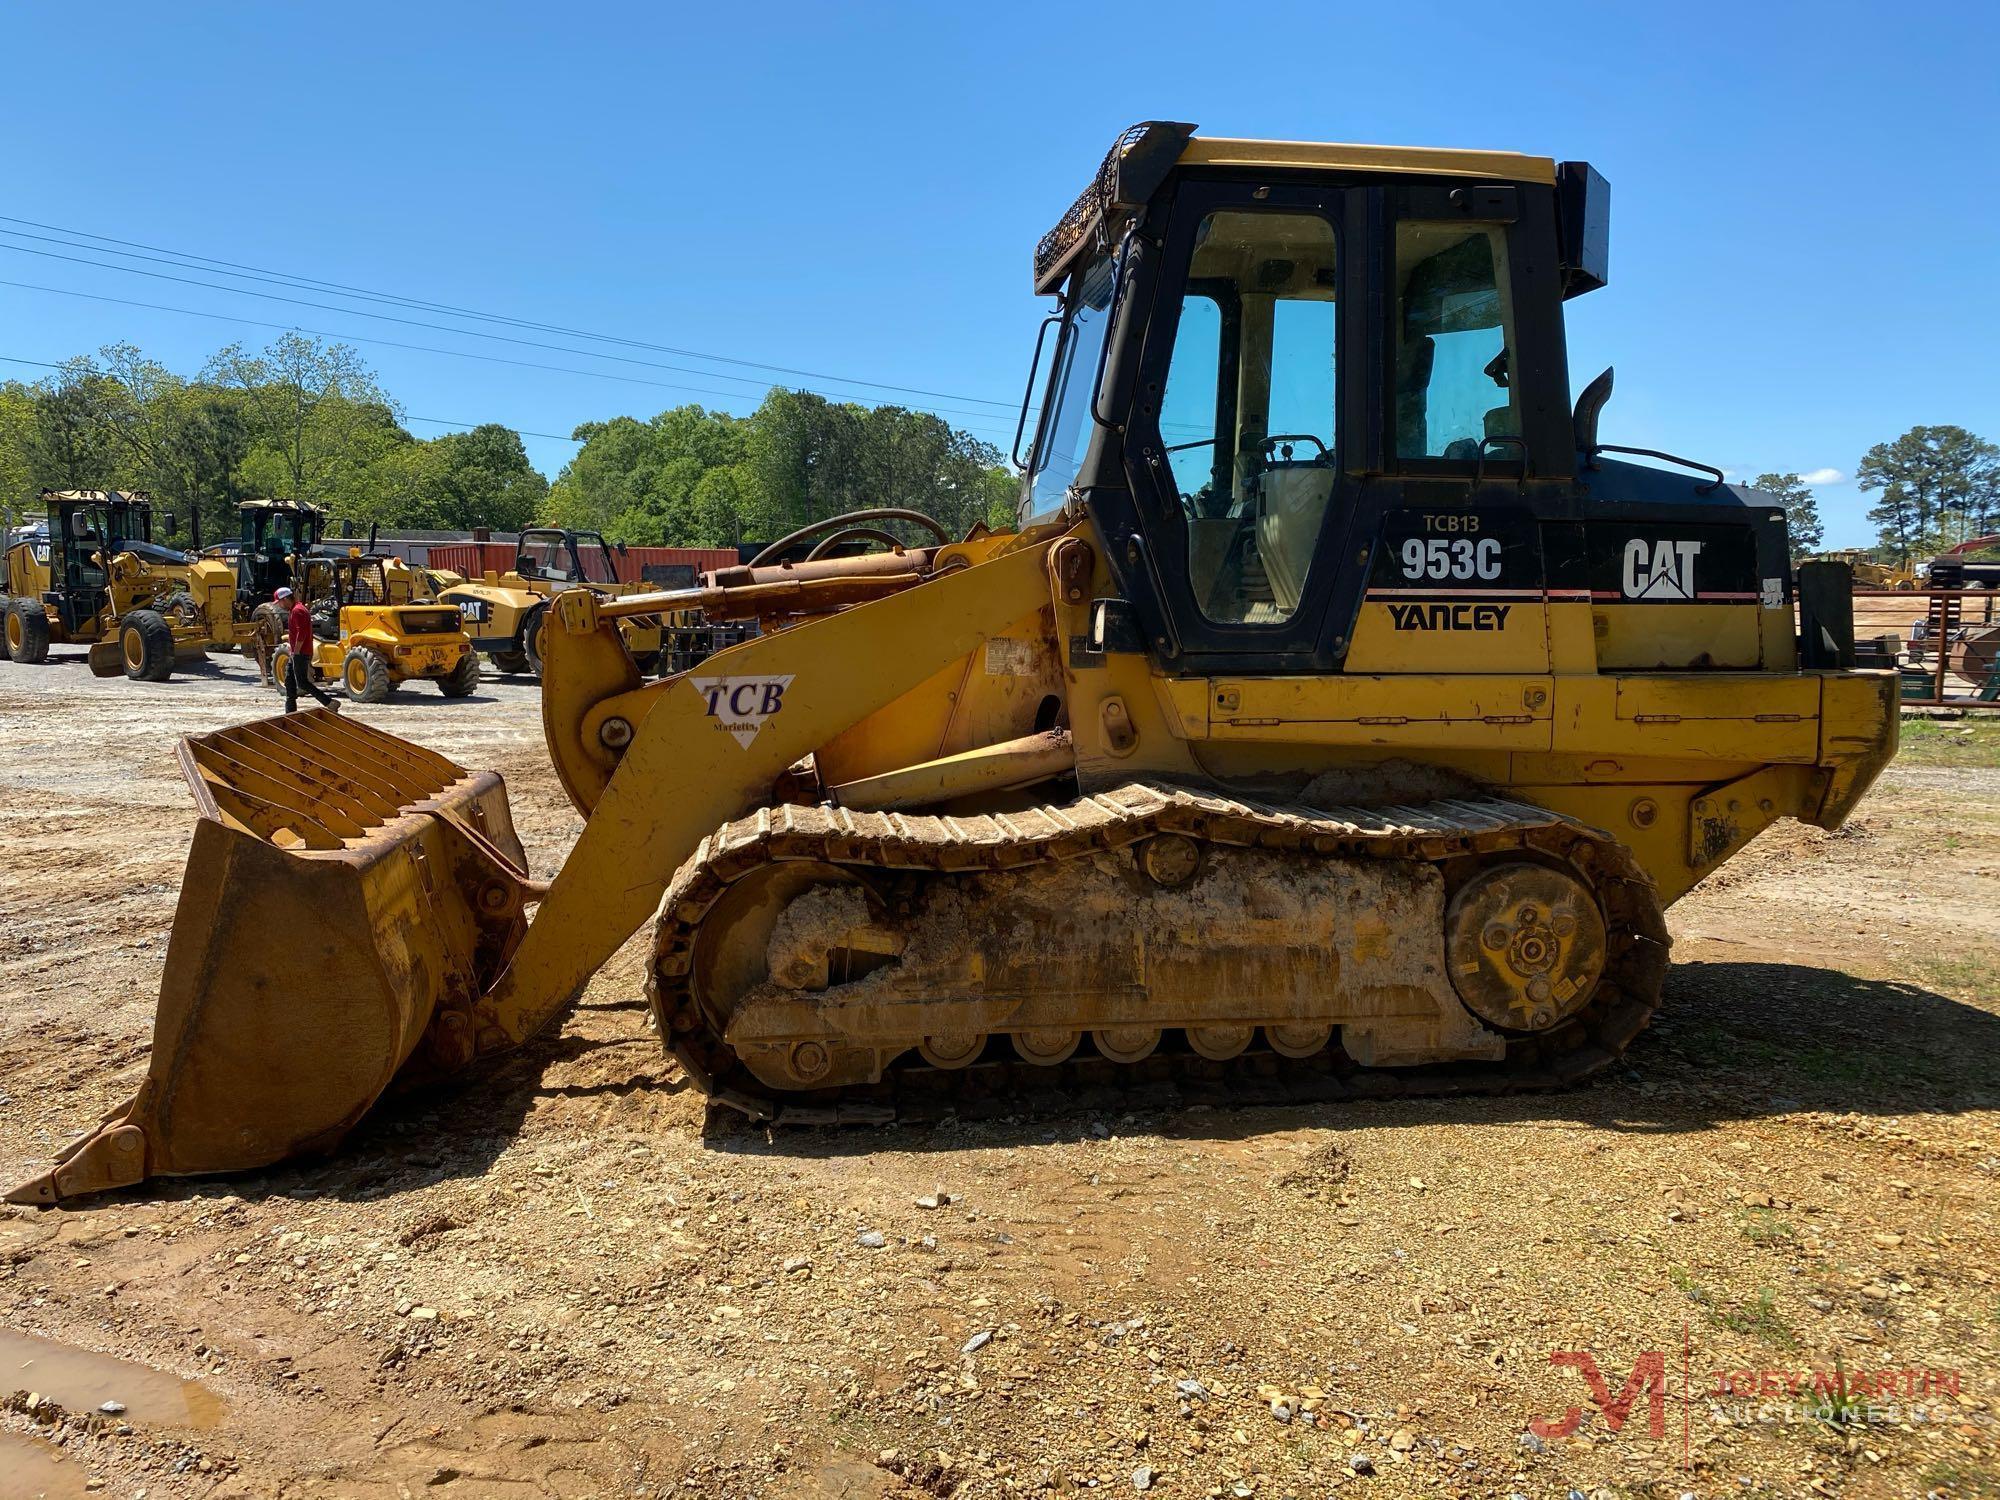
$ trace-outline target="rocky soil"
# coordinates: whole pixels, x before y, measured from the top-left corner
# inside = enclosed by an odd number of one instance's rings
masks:
[[[636,943],[601,974],[560,1033],[457,1087],[386,1107],[332,1159],[235,1179],[177,1182],[68,1211],[4,1210],[0,1235],[0,1494],[196,1496],[969,1496],[1094,1492],[1169,1496],[1970,1495],[2000,1492],[1994,1406],[2000,1366],[2000,928],[2000,770],[1951,725],[1923,733],[1842,834],[1776,829],[1673,910],[1677,960],[1661,1020],[1611,1078],[1583,1091],[1525,1099],[1116,1114],[778,1135],[709,1116],[645,1029]],[[126,1097],[145,1072],[151,1011],[192,813],[172,758],[173,737],[272,710],[246,662],[218,657],[207,675],[156,686],[90,680],[79,661],[0,674],[0,1176],[16,1182]],[[552,872],[579,828],[543,760],[533,685],[499,681],[461,704],[417,690],[355,713],[506,778],[537,873]],[[1848,1382],[1843,1399],[1813,1397],[1820,1376]]]

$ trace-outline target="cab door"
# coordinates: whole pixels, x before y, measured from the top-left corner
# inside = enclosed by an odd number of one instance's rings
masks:
[[[1343,186],[1188,178],[1173,189],[1124,430],[1124,469],[1131,493],[1091,496],[1123,591],[1149,648],[1171,676],[1541,670],[1547,659],[1538,509],[1572,471],[1554,255],[1524,224],[1518,185],[1376,184]]]
[[[1346,192],[1329,186],[1190,179],[1177,188],[1126,428],[1125,453],[1131,496],[1101,496],[1100,526],[1111,539],[1123,534],[1127,594],[1169,670],[1195,672],[1217,659],[1275,670],[1312,670],[1319,657],[1333,584],[1353,509],[1353,485],[1344,471],[1343,402],[1349,273],[1342,256]]]
[[[61,514],[63,534],[62,624],[71,636],[84,631],[109,602],[109,575],[102,559],[110,545],[110,525],[107,509],[100,505],[81,505]]]

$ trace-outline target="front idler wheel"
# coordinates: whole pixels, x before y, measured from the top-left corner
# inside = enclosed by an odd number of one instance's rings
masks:
[[[1446,953],[1451,982],[1466,1007],[1491,1026],[1515,1032],[1545,1032],[1580,1014],[1594,994],[1607,957],[1607,927],[1593,893],[1570,873],[1542,864],[1512,861],[1474,875],[1450,900],[1445,921]]]

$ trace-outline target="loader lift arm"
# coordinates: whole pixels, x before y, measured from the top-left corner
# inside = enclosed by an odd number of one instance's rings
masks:
[[[8,1199],[44,1205],[165,1175],[241,1170],[333,1148],[387,1090],[520,1045],[565,1012],[597,969],[653,914],[674,872],[719,825],[765,802],[784,769],[1018,620],[1025,601],[1046,595],[1046,539],[971,566],[946,563],[920,584],[738,645],[709,658],[695,674],[643,684],[610,612],[586,589],[559,595],[543,714],[550,755],[587,825],[561,870],[546,887],[528,879],[501,783],[359,723],[316,712],[248,724],[183,742],[182,761],[201,812],[169,948],[147,1077],[136,1096]]]
[[[1023,599],[1036,598],[1049,546],[1045,543],[1022,548],[981,566],[944,571],[927,584],[717,652],[686,677],[662,680],[590,701],[578,690],[632,670],[612,617],[584,590],[558,596],[560,630],[551,633],[546,682],[569,690],[544,694],[545,733],[560,775],[588,817],[583,833],[551,886],[512,963],[481,1003],[481,1053],[521,1044],[569,1006],[593,973],[653,914],[673,873],[721,823],[765,802],[775,778],[795,761],[977,647],[1020,617]],[[590,804],[580,802],[581,758],[627,737],[608,782]]]

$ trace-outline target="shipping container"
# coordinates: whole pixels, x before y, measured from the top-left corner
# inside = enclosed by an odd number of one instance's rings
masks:
[[[698,575],[736,565],[738,554],[735,548],[695,548],[632,546],[623,553],[611,549],[618,580],[625,583],[648,583],[662,588],[691,586]],[[488,570],[497,574],[513,570],[518,553],[515,543],[454,542],[433,544],[429,549],[429,566],[456,572],[470,579],[481,578]]]

